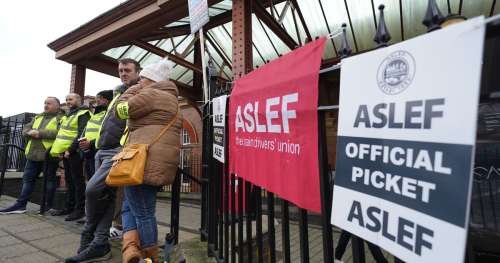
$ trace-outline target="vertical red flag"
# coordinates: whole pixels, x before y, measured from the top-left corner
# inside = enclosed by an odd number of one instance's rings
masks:
[[[231,172],[250,182],[276,194],[302,208],[317,212],[321,210],[320,201],[317,116],[318,94],[318,84],[321,59],[326,39],[321,38],[293,51],[250,73],[236,81],[231,96],[229,108],[229,136],[230,158],[229,163]]]

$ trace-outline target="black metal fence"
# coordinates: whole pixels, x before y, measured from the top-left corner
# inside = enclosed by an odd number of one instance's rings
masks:
[[[197,193],[201,192],[201,186],[198,182],[201,178],[201,153],[200,146],[196,145],[190,145],[188,146],[183,146],[180,151],[180,162],[179,167],[185,172],[180,174],[180,193]],[[172,185],[170,185],[163,187],[162,191],[171,192],[172,190]]]
[[[207,252],[219,262],[333,262],[340,255],[333,255],[342,249],[334,250],[334,244],[342,243],[350,234],[330,225],[334,167],[328,163],[328,139],[333,139],[327,136],[327,116],[338,109],[337,105],[322,106],[318,107],[318,117],[321,206],[321,214],[315,214],[299,208],[263,189],[229,173],[227,162],[223,164],[212,158],[213,130],[211,104],[204,104],[203,113],[202,200],[201,239],[208,241]],[[478,142],[477,146],[471,207],[470,233],[467,248],[466,262],[481,262],[482,259],[477,247],[496,254],[493,258],[499,259],[500,252],[498,248],[500,237],[500,193],[500,143],[486,142]],[[402,262],[401,260],[356,236],[351,236],[351,248],[344,257],[355,262]],[[210,82],[210,98],[230,93],[230,89],[222,89],[213,78]],[[325,75],[335,72],[337,68],[333,67],[320,72],[320,86]],[[490,249],[485,249],[489,240],[494,241]],[[230,159],[227,145],[225,151],[226,161]],[[365,243],[371,253],[365,253]],[[343,55],[349,55],[348,46]],[[226,131],[225,142],[229,141]]]
[[[326,115],[328,111],[338,111],[338,105],[319,107],[318,114],[321,201],[322,209],[321,214],[316,214],[297,207],[292,204],[257,186],[245,181],[229,172],[227,161],[224,165],[212,158],[213,129],[212,124],[212,110],[210,104],[206,104],[203,113],[203,137],[202,210],[201,233],[202,239],[208,241],[208,254],[221,262],[334,262],[334,238],[339,236],[340,230],[333,227],[330,222],[334,173],[328,162],[328,154],[326,128]],[[353,236],[351,257],[356,262],[365,262],[364,243],[360,238]],[[211,93],[214,97],[220,95],[229,93],[229,89],[221,89],[211,88]],[[378,262],[388,262],[381,253]],[[230,159],[227,145],[225,151],[226,160]],[[211,80],[211,86],[217,86],[216,80]],[[226,131],[225,141],[229,141]],[[330,71],[323,71],[326,75]],[[333,67],[331,71],[338,69]]]
[[[500,196],[499,192],[500,188],[500,164],[500,144],[496,143],[478,143],[476,146],[476,161],[474,169],[474,179],[471,215],[471,224],[475,227],[481,228],[487,231],[498,231],[500,227],[500,222],[498,217],[500,216]]]
[[[21,149],[24,149],[25,145],[25,140],[22,134],[25,122],[21,120],[15,119],[4,119],[0,125],[0,144],[8,144],[18,146],[16,147],[9,147],[8,150],[0,152],[0,158],[2,161],[5,157],[2,155],[6,154],[7,158],[6,162],[0,164],[0,170],[4,170],[4,166],[7,171],[23,171],[26,160],[24,153]]]
[[[0,121],[0,197],[3,193],[3,189],[6,171],[22,171],[24,167],[26,161],[24,153],[24,146],[25,142],[22,134],[22,130],[24,126],[24,122],[19,120],[4,119]]]

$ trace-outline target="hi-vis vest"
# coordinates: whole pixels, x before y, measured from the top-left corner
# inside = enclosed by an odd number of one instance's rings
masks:
[[[70,116],[65,116],[62,120],[62,122],[55,141],[50,152],[51,156],[56,156],[65,152],[71,145],[74,140],[78,135],[78,117],[85,114],[90,111],[86,110],[79,110],[77,113]]]
[[[95,140],[98,136],[98,135],[101,125],[106,113],[106,111],[102,111],[98,113],[93,115],[89,120],[86,126],[84,137],[89,141]]]
[[[52,117],[52,119],[48,122],[47,122],[45,126],[40,127],[41,124],[45,116],[41,115],[37,115],[32,126],[32,129],[36,130],[40,129],[44,129],[53,131],[57,131],[58,129],[58,121],[57,116]],[[43,139],[42,142],[43,145],[46,150],[50,148],[53,144],[54,140],[53,139],[51,140]],[[25,149],[25,155],[28,156],[29,152],[30,152],[32,139],[29,139],[29,140]]]

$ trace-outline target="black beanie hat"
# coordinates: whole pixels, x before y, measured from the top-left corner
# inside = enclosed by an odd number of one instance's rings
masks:
[[[102,97],[108,100],[108,101],[112,101],[113,99],[113,90],[104,90],[98,93],[97,94],[97,95]]]

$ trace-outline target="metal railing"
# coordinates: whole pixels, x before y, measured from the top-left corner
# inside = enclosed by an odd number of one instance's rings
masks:
[[[311,231],[319,230],[322,241],[322,258],[317,261],[334,263],[334,232],[339,232],[330,224],[333,186],[332,170],[328,163],[328,151],[325,121],[328,111],[338,111],[338,105],[323,105],[318,108],[318,135],[320,175],[321,214],[313,214],[303,209],[297,208],[285,200],[278,198],[271,192],[266,191],[229,173],[227,162],[223,164],[212,158],[213,131],[211,103],[206,103],[203,108],[202,205],[201,238],[207,241],[207,253],[218,262],[293,262],[297,261],[304,262],[316,261],[312,251],[318,251],[318,247],[310,247],[311,238],[317,238],[317,233],[310,235]],[[500,237],[500,205],[500,184],[500,143],[493,147],[478,148],[474,173],[474,181],[471,208],[471,229],[478,229]],[[365,241],[353,235],[351,238],[352,260],[356,263],[368,261],[365,252]],[[378,262],[389,262],[385,257],[397,262],[403,261],[389,254],[383,255],[378,247],[368,242],[368,247]],[[381,42],[376,47],[385,47],[390,38],[382,16],[378,25],[383,30],[377,30],[378,38]],[[351,52],[346,36],[346,27],[343,25],[342,44],[339,51],[341,57],[349,56]],[[230,91],[216,88],[217,84],[215,79],[210,79],[210,99],[216,96],[230,93]],[[475,262],[475,255],[469,240],[465,262]],[[429,12],[425,18],[432,25],[428,27],[438,26],[433,18],[437,15]],[[339,65],[319,71],[323,74],[340,69]],[[225,150],[226,160],[230,160],[227,144]],[[292,253],[298,251],[298,258],[292,258]],[[227,134],[223,141],[229,141]],[[428,3],[435,5],[434,0]],[[434,12],[437,8],[429,8]],[[274,224],[279,220],[279,225]]]
[[[499,218],[500,214],[500,143],[476,143],[476,155],[474,169],[473,192],[471,200],[471,228],[475,230],[487,232],[499,232],[500,224]]]
[[[14,145],[17,147],[11,147],[5,152],[1,152],[0,158],[6,158],[2,155],[7,155],[8,160],[0,166],[1,170],[5,169],[8,171],[16,171],[20,172],[24,170],[24,166],[26,162],[26,159],[23,151],[19,151],[18,148],[24,149],[25,145],[25,139],[23,136],[22,131],[24,127],[24,122],[19,120],[14,120],[4,119],[0,125],[0,144],[10,145]]]
[[[13,158],[9,158],[9,153],[12,152],[16,151],[20,153],[20,154],[24,153],[24,149],[19,146],[15,144],[0,144],[1,159],[0,174],[0,198],[3,194],[3,190],[5,178],[5,175],[7,171],[9,166],[9,161],[13,160],[11,159]]]
[[[202,212],[201,231],[202,239],[208,241],[208,255],[214,257],[217,262],[276,262],[280,259],[284,262],[293,262],[300,259],[301,262],[308,262],[319,256],[311,254],[310,239],[310,231],[320,230],[322,242],[322,261],[327,262],[333,262],[334,256],[333,227],[330,222],[333,185],[332,171],[328,163],[328,153],[326,133],[326,112],[331,111],[337,111],[338,107],[326,107],[322,106],[318,108],[318,140],[319,150],[321,205],[322,209],[321,214],[310,213],[304,209],[298,208],[287,201],[277,197],[274,193],[265,190],[229,173],[227,161],[224,165],[212,158],[212,110],[210,104],[205,104],[203,114],[203,135]],[[364,240],[352,235],[352,255],[355,262],[365,262]],[[229,90],[220,90],[216,92],[210,92],[215,96],[228,94]],[[298,247],[299,254],[297,259],[293,254],[292,247]],[[225,150],[226,160],[230,160],[227,144]],[[321,73],[339,70],[335,67]],[[379,262],[389,262],[382,256]],[[296,241],[298,231],[298,244],[291,244]],[[224,141],[229,141],[227,133]],[[396,257],[394,262],[402,262]],[[210,84],[215,85],[214,79]],[[282,247],[277,247],[280,242]]]
[[[185,172],[180,174],[181,179],[180,188],[181,193],[197,193],[201,192],[201,186],[198,182],[201,178],[201,152],[197,145],[190,147],[185,147],[181,148],[180,153],[180,169]],[[168,192],[172,192],[172,185],[170,185],[163,187],[162,191]]]

